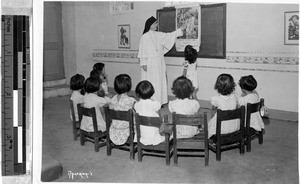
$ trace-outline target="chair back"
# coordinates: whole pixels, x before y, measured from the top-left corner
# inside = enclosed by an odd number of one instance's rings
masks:
[[[240,127],[239,131],[240,131],[242,137],[244,137],[245,118],[245,106],[241,106],[240,108],[232,110],[223,110],[217,109],[217,123],[216,130],[217,142],[220,142],[221,140],[221,131],[222,121],[224,121],[238,119],[240,120]]]
[[[142,116],[137,113],[135,115],[136,123],[137,139],[138,143],[141,137],[141,133],[140,128],[141,125],[146,126],[147,126],[153,127],[160,128],[163,122],[165,120],[166,123],[167,119],[167,114],[165,117],[164,115],[164,120],[161,117],[154,117]]]
[[[80,123],[83,117],[84,116],[91,117],[93,122],[94,132],[99,132],[98,127],[96,115],[96,112],[95,107],[89,108],[83,107],[82,104],[77,104],[77,106],[79,119]]]
[[[132,131],[134,130],[134,110],[132,109],[130,109],[127,111],[113,110],[111,109],[107,106],[105,106],[104,109],[106,121],[106,126],[108,131],[111,125],[112,121],[112,120],[116,120],[127,121],[129,122],[129,127],[131,132]]]
[[[262,98],[261,97],[260,102],[254,103],[255,104],[247,103],[246,114],[246,132],[250,127],[251,114],[256,112],[260,112],[261,107],[264,105],[264,99]]]
[[[183,125],[194,126],[202,129],[204,130],[200,131],[200,134],[203,134],[206,138],[206,140],[208,135],[207,120],[207,114],[205,111],[203,114],[197,113],[199,114],[191,115],[184,115],[173,113],[172,112],[173,125],[174,123],[173,130],[173,136],[175,140],[177,137],[176,129],[176,125]]]

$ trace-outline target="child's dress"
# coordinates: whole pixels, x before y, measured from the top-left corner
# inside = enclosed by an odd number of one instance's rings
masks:
[[[95,107],[97,122],[98,126],[98,130],[105,131],[106,131],[106,124],[104,119],[100,110],[100,107],[102,107],[110,102],[110,99],[106,97],[104,98],[97,96],[97,94],[91,93],[86,93],[84,96],[84,100],[83,105],[84,107],[89,108]],[[92,117],[83,116],[81,123],[80,129],[84,130],[88,132],[93,132],[94,130],[93,124]]]
[[[116,120],[112,120],[112,124],[111,124],[109,132],[111,141],[116,145],[120,145],[124,144],[127,140],[129,136],[130,132],[129,131],[129,122],[125,121]],[[130,97],[126,94],[122,94],[118,102],[118,95],[116,95],[111,99],[111,103],[109,106],[110,109],[123,111],[127,111],[130,109],[132,109],[133,105],[136,101],[133,97]]]
[[[221,110],[233,110],[237,108],[237,104],[238,102],[235,93],[232,93],[232,94],[225,96],[220,94],[217,96],[211,97],[211,104],[215,107]],[[240,123],[238,119],[234,120],[230,120],[222,122],[221,133],[222,134],[230,133],[235,131],[239,130],[240,126]],[[216,126],[217,114],[215,114],[209,122],[208,125],[208,137],[209,139],[212,135],[216,134]]]
[[[198,101],[197,100],[185,98],[186,99],[177,99],[169,102],[169,109],[171,113],[175,112],[174,113],[186,115],[193,115],[197,113],[200,107],[200,105]],[[193,127],[184,125],[178,125],[177,124],[176,129],[177,138],[190,138],[194,136],[199,133],[199,131],[197,127]]]
[[[191,80],[192,83],[194,88],[197,89],[198,89],[198,83],[197,68],[197,62],[190,64],[188,62],[184,62],[183,66],[183,70],[186,70],[186,77],[190,80]]]
[[[74,101],[73,102],[74,112],[75,116],[75,120],[77,121],[79,120],[78,113],[77,104],[83,103],[84,97],[80,92],[80,90],[74,90],[71,95],[70,100]],[[72,115],[70,110],[70,116],[72,120]]]
[[[254,112],[256,113],[252,113],[251,116],[250,127],[254,128],[255,130],[260,131],[263,129],[264,129],[264,123],[261,116],[259,112]],[[252,104],[257,103],[260,101],[259,95],[255,92],[252,93],[247,95],[243,97],[240,97],[238,100],[240,106],[244,105],[246,107],[248,102]]]
[[[158,113],[157,113],[160,109],[161,106],[159,102],[158,101],[154,101],[150,99],[145,99],[147,100],[140,99],[134,106],[135,112],[142,116],[155,117],[159,117]],[[141,135],[140,142],[144,145],[157,145],[162,142],[165,141],[165,136],[161,136],[159,132],[159,129],[155,127],[141,126],[140,125]]]

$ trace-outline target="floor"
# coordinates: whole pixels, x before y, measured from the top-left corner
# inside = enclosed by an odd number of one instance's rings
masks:
[[[252,151],[241,156],[238,149],[230,150],[222,152],[221,161],[217,162],[214,153],[210,151],[209,166],[204,166],[204,158],[190,157],[179,157],[179,161],[178,166],[174,166],[172,158],[170,166],[166,166],[164,158],[147,156],[144,156],[142,162],[129,159],[129,152],[116,149],[112,149],[112,156],[107,156],[105,147],[100,148],[100,152],[95,152],[92,143],[88,142],[84,146],[80,146],[79,139],[74,142],[72,132],[72,125],[69,115],[69,105],[68,96],[61,96],[44,99],[43,124],[43,157],[50,157],[57,160],[62,164],[63,170],[63,176],[54,182],[82,182],[127,183],[189,183],[240,184],[252,183],[283,184],[299,184],[298,159],[298,122],[284,121],[271,119],[266,125],[263,145],[259,145],[257,141],[252,141]]]

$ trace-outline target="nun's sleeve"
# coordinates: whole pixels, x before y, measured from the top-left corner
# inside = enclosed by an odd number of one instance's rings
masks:
[[[177,38],[178,37],[183,35],[183,33],[180,27],[178,30],[177,28],[177,30],[170,33],[164,33],[160,32],[161,37],[162,42],[161,42],[164,49],[164,54],[166,54],[174,45]]]

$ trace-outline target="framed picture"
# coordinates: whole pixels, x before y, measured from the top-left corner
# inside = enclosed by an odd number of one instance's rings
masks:
[[[118,48],[130,48],[130,25],[118,25]]]
[[[290,11],[284,13],[284,44],[287,45],[299,45],[299,11]]]

